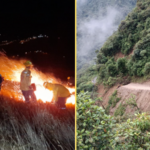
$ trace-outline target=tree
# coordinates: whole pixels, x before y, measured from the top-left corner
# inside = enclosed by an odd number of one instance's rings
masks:
[[[147,62],[144,67],[143,72],[145,75],[149,74],[150,72],[150,62]]]
[[[90,95],[88,95],[88,93],[81,92],[77,97],[77,149],[83,150],[83,149],[87,150],[92,149],[104,149],[109,148],[110,141],[109,143],[109,141],[113,135],[112,130],[112,129],[114,126],[114,122],[115,122],[112,116],[108,115],[105,114],[105,110],[103,108],[96,105],[94,105],[95,101],[95,100],[90,99]]]
[[[117,61],[117,67],[118,71],[124,74],[127,72],[126,61],[126,59],[124,58],[119,58]]]
[[[117,70],[116,65],[112,64],[110,64],[107,66],[107,70],[109,74],[109,75],[113,77],[117,75]]]

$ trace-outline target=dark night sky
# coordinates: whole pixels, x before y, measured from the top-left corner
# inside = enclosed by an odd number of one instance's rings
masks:
[[[8,55],[14,55],[19,53],[23,53],[29,49],[32,51],[36,50],[38,44],[42,44],[38,46],[41,47],[49,53],[51,57],[47,58],[49,60],[53,58],[55,64],[54,66],[58,68],[63,67],[65,68],[65,64],[67,69],[74,71],[75,52],[74,51],[75,47],[74,45],[74,41],[75,16],[74,18],[75,11],[74,0],[64,0],[66,1],[58,0],[53,1],[49,0],[45,1],[46,0],[26,1],[5,1],[0,2],[0,42],[4,40],[21,40],[35,35],[36,36],[40,34],[45,34],[50,37],[44,41],[37,41],[37,45],[36,44],[31,42],[25,45],[24,43],[22,47],[20,45],[14,44],[7,46],[1,46],[0,49],[2,48],[6,51]],[[46,61],[47,65],[53,67],[52,61]],[[62,61],[60,58],[64,55],[67,57]],[[33,56],[32,60],[38,60],[32,55]],[[65,62],[64,67],[62,62]],[[57,56],[59,53],[59,58]],[[43,63],[44,65],[44,58]],[[60,37],[60,39],[57,38]]]
[[[51,2],[50,0],[45,1],[41,0],[42,1],[36,0],[38,1],[29,1],[31,2],[23,1],[16,2],[12,1],[4,1],[0,3],[0,25],[1,29],[0,31],[4,33],[23,34],[30,32],[31,33],[43,32],[55,35],[57,31],[57,30],[60,26],[64,26],[62,28],[67,32],[71,32],[71,31],[74,27],[74,1],[72,0],[66,0],[64,1],[60,0],[56,0]],[[59,30],[58,33],[59,35]]]

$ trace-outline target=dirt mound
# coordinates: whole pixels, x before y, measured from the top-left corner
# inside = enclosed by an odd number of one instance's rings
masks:
[[[116,61],[118,58],[122,58],[125,57],[123,53],[120,52],[116,54],[114,58],[115,58]]]

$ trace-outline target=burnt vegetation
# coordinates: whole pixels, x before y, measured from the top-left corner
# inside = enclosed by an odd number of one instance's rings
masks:
[[[60,110],[58,109],[53,105],[49,103],[44,103],[42,102],[27,104],[22,101],[16,101],[15,99],[6,97],[0,95],[0,131],[0,146],[2,149],[13,150],[11,149],[26,150],[42,150],[40,149],[49,150],[60,149],[69,150],[74,149],[74,139],[75,141],[74,135],[75,131],[74,130],[74,117],[75,113],[74,106],[69,105],[66,110]]]

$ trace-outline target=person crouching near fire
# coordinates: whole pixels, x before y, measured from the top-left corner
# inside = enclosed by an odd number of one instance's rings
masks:
[[[71,94],[70,93],[68,89],[62,85],[60,84],[55,84],[47,82],[44,82],[43,86],[51,91],[53,91],[53,99],[56,106],[61,109],[66,109],[66,106],[65,106],[67,98],[70,97]]]
[[[32,102],[36,102],[37,100],[33,89],[31,85],[31,77],[32,79],[31,73],[31,69],[33,66],[33,64],[29,61],[27,61],[23,64],[25,65],[25,69],[22,71],[20,81],[20,88],[25,99],[25,102],[28,102],[26,103],[30,102],[30,96],[32,101]]]

